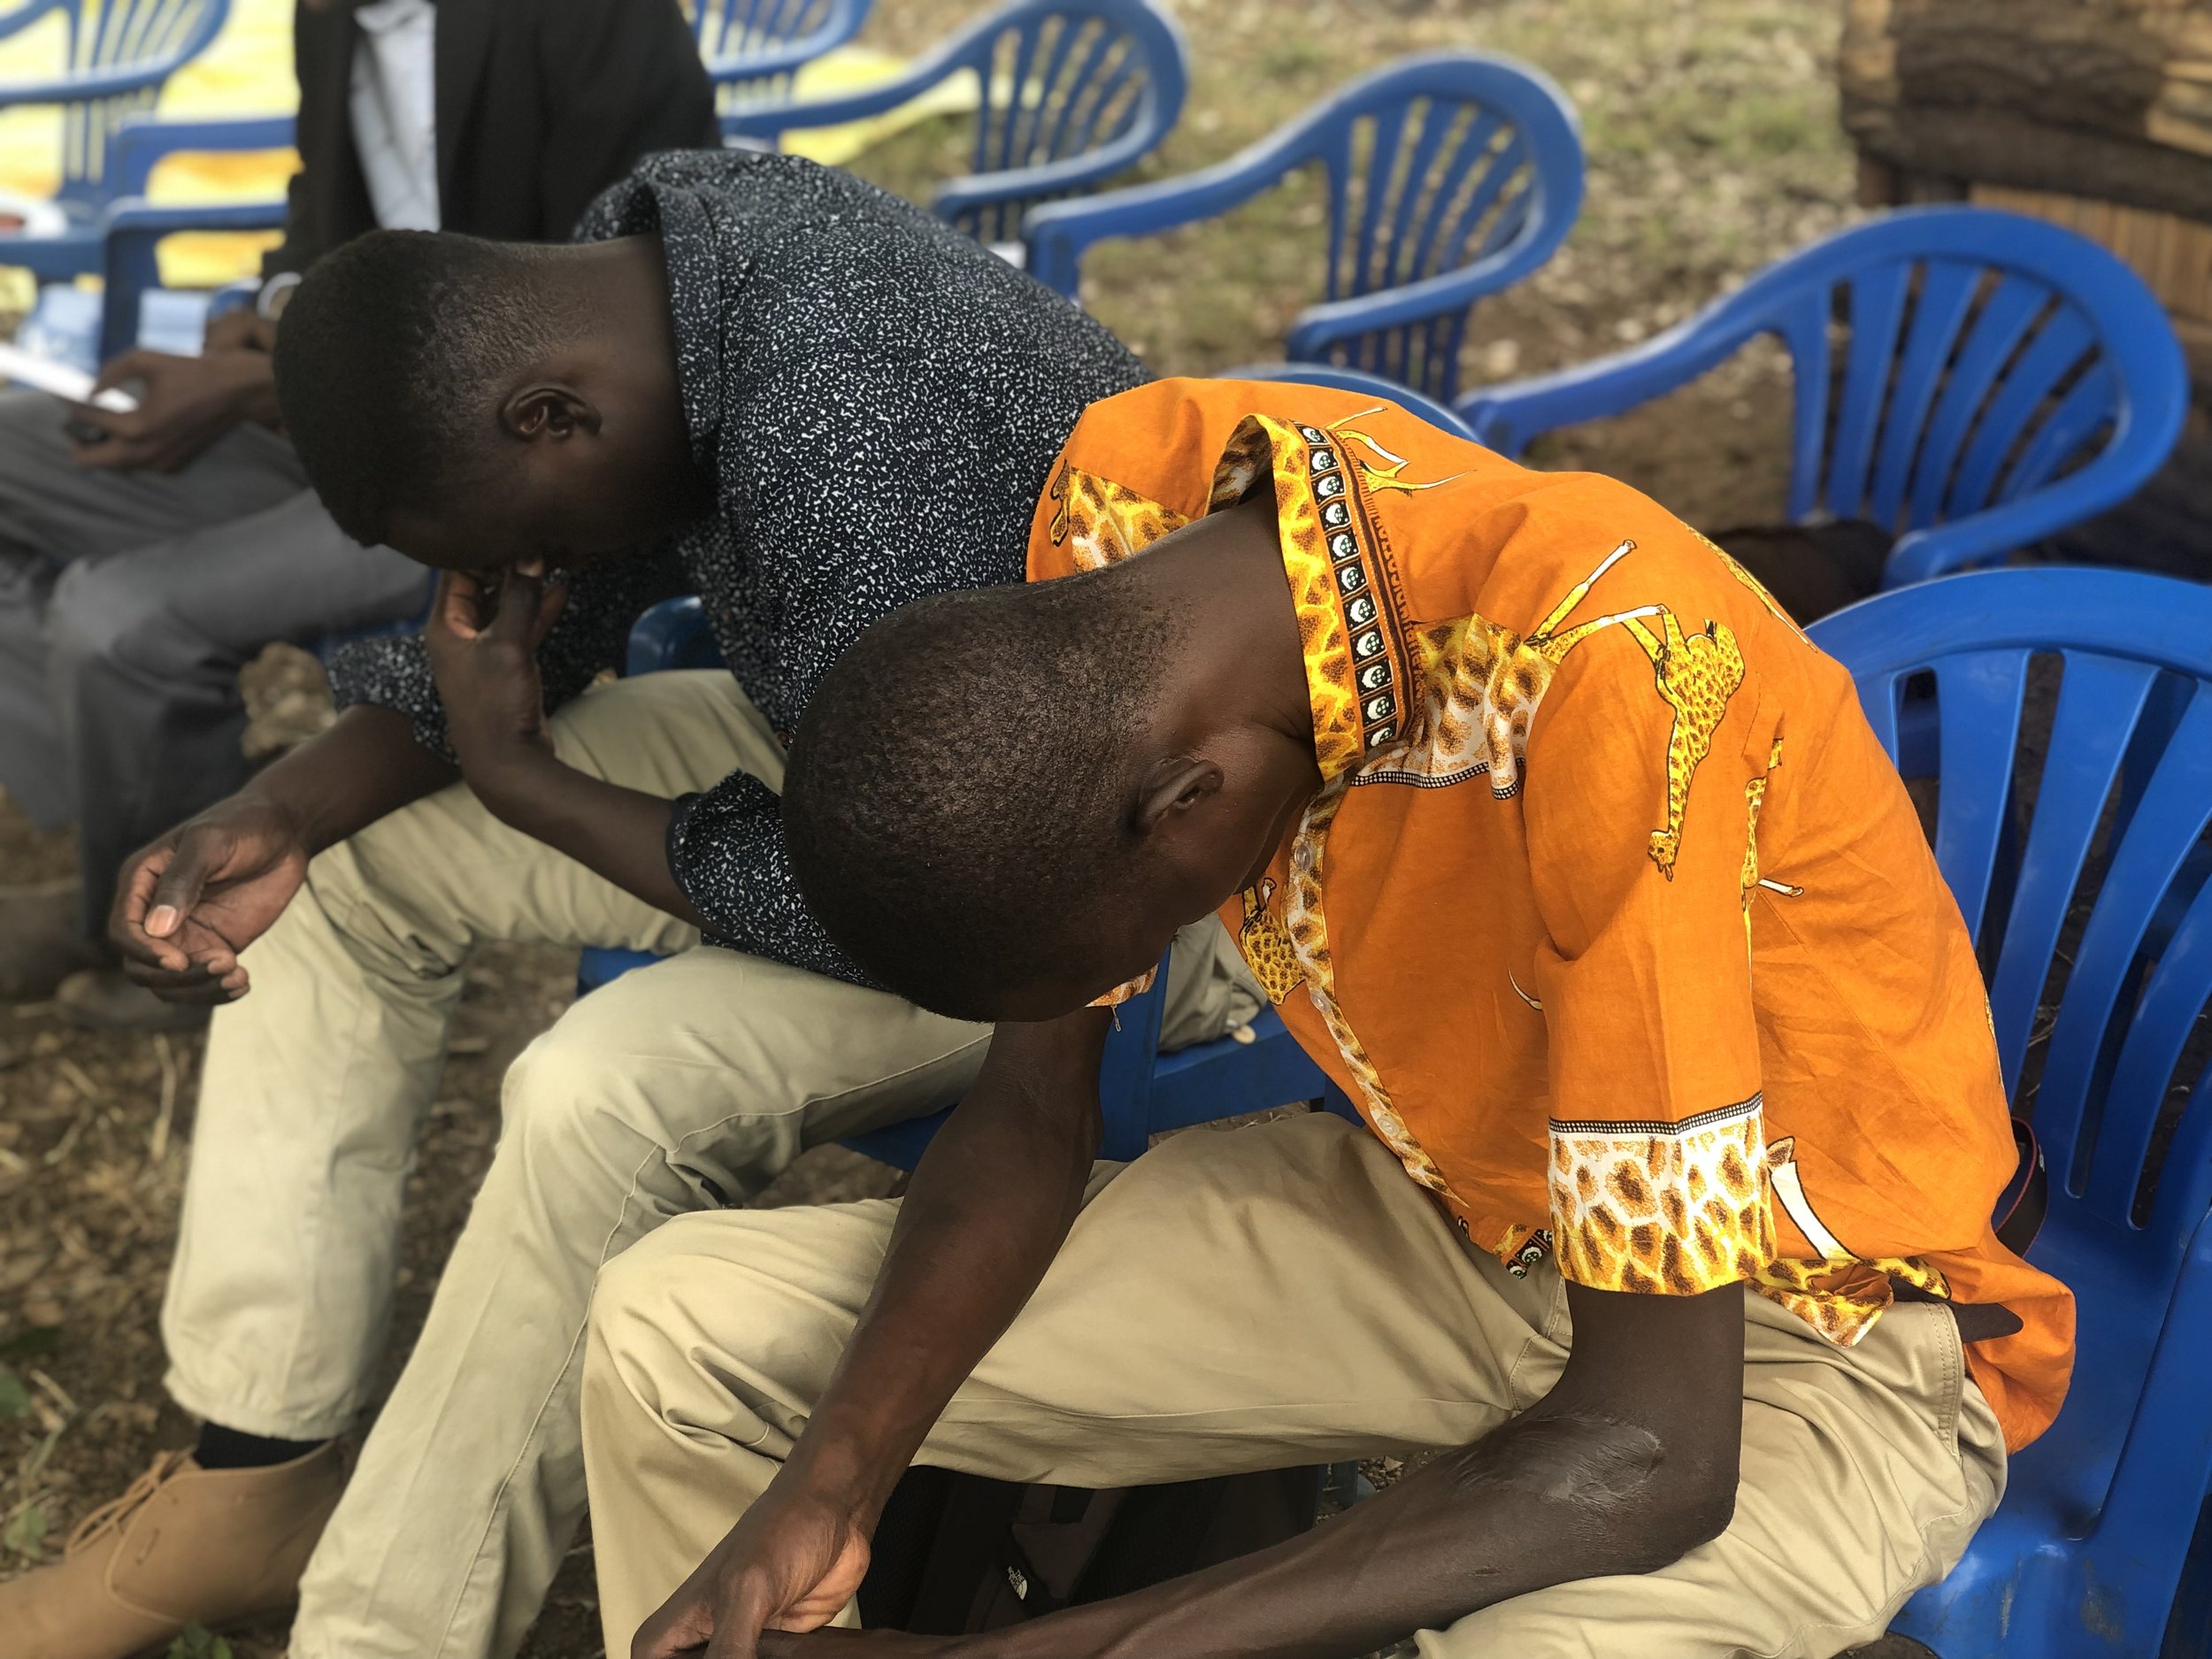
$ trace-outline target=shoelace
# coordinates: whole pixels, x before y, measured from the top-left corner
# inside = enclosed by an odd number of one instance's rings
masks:
[[[65,1547],[65,1554],[73,1555],[83,1550],[107,1532],[120,1527],[127,1518],[156,1494],[191,1456],[188,1449],[159,1453],[144,1473],[136,1479],[119,1497],[85,1515],[72,1532]]]

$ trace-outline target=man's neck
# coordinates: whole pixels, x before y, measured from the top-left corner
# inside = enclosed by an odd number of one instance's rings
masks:
[[[715,480],[710,470],[695,464],[680,373],[680,360],[663,246],[657,235],[637,235],[581,245],[573,277],[575,300],[588,319],[591,334],[610,367],[631,381],[640,406],[657,411],[664,426],[659,446],[672,457],[672,472],[663,484],[661,507],[673,510],[680,521],[704,518],[715,509]]]
[[[1309,747],[1312,740],[1311,710],[1298,619],[1281,560],[1276,521],[1263,493],[1192,526],[1173,557],[1148,562],[1148,576],[1160,585],[1160,598],[1177,613],[1194,619],[1182,661],[1194,703],[1233,724],[1263,728]]]

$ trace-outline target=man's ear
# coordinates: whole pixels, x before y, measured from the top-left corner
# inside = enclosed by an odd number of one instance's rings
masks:
[[[1208,797],[1218,794],[1225,782],[1223,771],[1217,764],[1184,755],[1158,759],[1148,770],[1138,799],[1135,826],[1141,834],[1150,835]]]
[[[530,382],[511,394],[500,411],[502,426],[509,434],[530,443],[542,440],[563,441],[581,434],[597,434],[601,426],[601,414],[588,399],[568,386],[557,382]]]

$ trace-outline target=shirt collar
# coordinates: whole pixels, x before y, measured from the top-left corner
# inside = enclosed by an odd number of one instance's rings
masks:
[[[662,242],[683,414],[694,463],[704,468],[714,467],[723,410],[721,310],[723,295],[715,227],[710,206],[698,192],[657,180],[632,177],[629,197],[616,207],[609,236],[657,234]]]
[[[1402,626],[1359,471],[1347,461],[1344,428],[1356,415],[1325,427],[1253,413],[1238,425],[1216,465],[1208,511],[1234,505],[1271,472],[1280,552],[1299,623],[1317,756],[1325,785],[1355,769],[1371,752],[1389,747],[1405,725],[1402,698],[1409,684]]]

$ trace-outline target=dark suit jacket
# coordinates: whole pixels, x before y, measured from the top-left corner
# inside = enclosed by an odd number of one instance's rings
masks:
[[[502,241],[565,241],[586,205],[648,152],[718,145],[713,91],[677,0],[438,0],[435,40],[435,122],[442,224],[447,229]],[[291,182],[286,241],[265,258],[265,274],[304,269],[323,254],[376,225],[354,143],[349,109],[351,66],[358,32],[352,0],[334,0],[325,8],[295,7],[295,58],[300,93],[296,142],[303,166]]]

